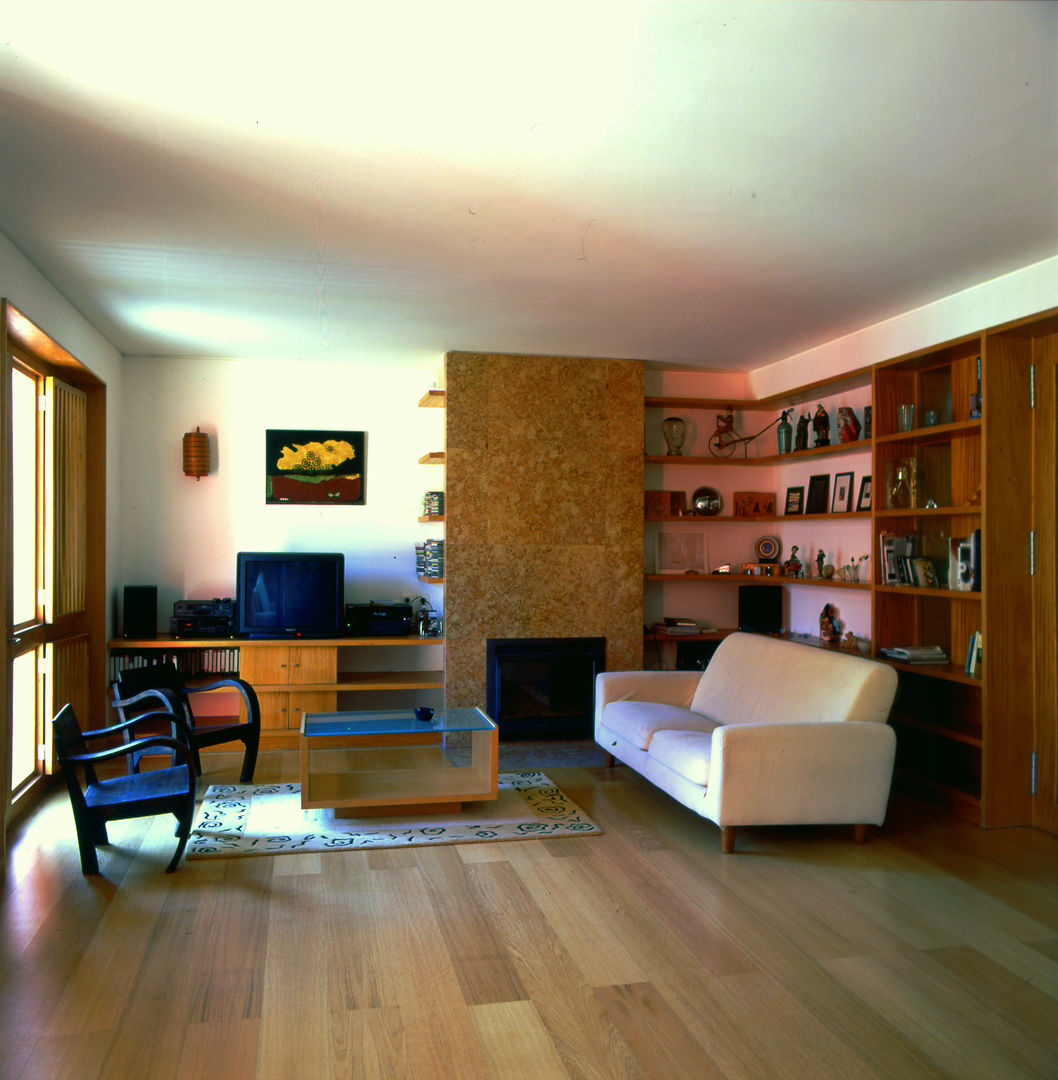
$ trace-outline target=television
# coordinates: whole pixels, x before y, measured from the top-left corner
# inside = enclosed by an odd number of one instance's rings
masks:
[[[236,633],[251,638],[302,637],[333,637],[342,635],[345,629],[344,586],[344,555],[339,553],[238,552],[237,557],[236,600]]]

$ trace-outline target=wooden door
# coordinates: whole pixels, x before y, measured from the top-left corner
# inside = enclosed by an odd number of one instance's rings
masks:
[[[1033,647],[1035,703],[1033,824],[1058,834],[1058,613],[1058,533],[1055,523],[1058,502],[1058,333],[1035,340],[1036,396],[1033,437],[1033,500],[1036,562],[1033,599]]]

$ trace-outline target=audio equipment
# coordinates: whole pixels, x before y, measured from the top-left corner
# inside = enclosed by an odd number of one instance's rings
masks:
[[[157,624],[157,586],[125,586],[123,592],[123,637],[128,638],[156,638],[158,633]]]
[[[740,631],[774,634],[781,632],[782,622],[783,589],[773,586],[742,585],[738,591],[738,627]]]

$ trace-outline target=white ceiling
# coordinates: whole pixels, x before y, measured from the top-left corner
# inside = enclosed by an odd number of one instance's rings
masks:
[[[311,358],[420,363],[451,349],[639,358],[708,369],[755,368],[1058,253],[1058,3],[727,2],[626,0],[513,3],[452,0],[320,3],[38,3],[5,12],[0,29],[0,229],[124,355]]]

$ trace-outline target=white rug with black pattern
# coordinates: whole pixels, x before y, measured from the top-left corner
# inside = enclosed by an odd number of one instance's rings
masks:
[[[328,809],[301,809],[299,783],[258,785],[211,785],[204,795],[186,851],[186,859],[219,856],[239,856],[336,851],[375,848],[581,836],[602,832],[543,772],[499,773],[497,800],[467,804],[462,811],[434,816],[341,818]]]

